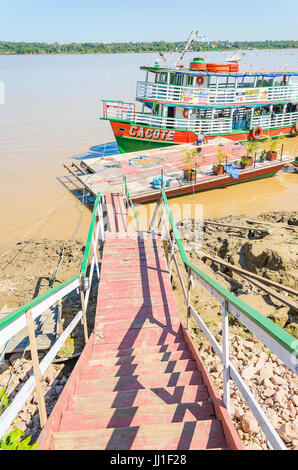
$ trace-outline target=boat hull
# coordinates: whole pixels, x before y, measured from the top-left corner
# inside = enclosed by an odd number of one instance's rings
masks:
[[[254,168],[241,172],[238,179],[235,179],[226,173],[222,176],[211,176],[210,179],[195,183],[187,186],[170,189],[171,188],[166,188],[166,193],[168,198],[178,197],[190,194],[197,193],[214,189],[218,189],[233,185],[252,181],[264,178],[268,178],[273,176],[286,164],[282,162],[276,162],[278,163],[268,166],[269,167]],[[148,203],[156,201],[161,193],[157,191],[153,193],[132,197],[134,203]]]
[[[112,129],[121,154],[123,153],[146,150],[178,144],[193,143],[197,141],[197,136],[194,132],[185,130],[179,130],[171,128],[165,129],[139,125],[133,123],[129,123],[121,121],[110,121]],[[233,131],[234,132],[229,134],[209,135],[204,136],[210,140],[219,136],[235,141],[244,141],[252,139],[250,131],[243,132]],[[280,136],[293,135],[293,127],[283,127],[285,128],[272,129],[264,131],[262,138]]]

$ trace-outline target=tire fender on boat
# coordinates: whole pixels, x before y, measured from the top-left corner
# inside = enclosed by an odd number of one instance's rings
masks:
[[[188,119],[189,115],[189,108],[188,110],[187,108],[183,110],[183,117],[186,119]]]
[[[254,140],[258,140],[262,137],[263,131],[261,126],[257,126],[252,130],[251,135],[253,139]]]
[[[294,133],[297,134],[298,134],[298,120],[296,120],[293,125]]]
[[[197,85],[199,85],[199,86],[203,84],[204,83],[204,79],[203,76],[198,76],[196,80]]]

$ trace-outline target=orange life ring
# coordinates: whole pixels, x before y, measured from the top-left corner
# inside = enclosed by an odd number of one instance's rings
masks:
[[[198,76],[196,80],[197,85],[199,85],[199,86],[203,84],[204,82],[204,78],[202,76]]]
[[[258,140],[262,137],[263,131],[261,127],[262,126],[257,126],[252,130],[251,135],[253,139],[254,140]]]
[[[189,109],[184,109],[183,113],[183,117],[186,119],[188,119],[189,115]]]

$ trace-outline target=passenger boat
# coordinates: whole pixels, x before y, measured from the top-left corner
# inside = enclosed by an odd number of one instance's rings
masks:
[[[120,152],[122,153],[176,144],[196,142],[202,136],[208,140],[218,136],[226,137],[235,141],[256,140],[274,136],[298,134],[298,71],[240,71],[238,62],[226,63],[206,63],[204,59],[199,57],[192,60],[188,68],[181,65],[174,67],[163,67],[158,64],[140,67],[146,74],[145,81],[137,82],[136,93],[136,101],[141,103],[142,109],[137,112],[136,103],[110,100],[103,100],[103,114],[102,119],[110,121]]]

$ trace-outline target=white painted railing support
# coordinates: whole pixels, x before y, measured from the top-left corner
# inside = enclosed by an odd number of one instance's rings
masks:
[[[193,284],[192,277],[191,269],[189,269],[188,272],[188,277],[187,296],[187,329],[189,332],[190,326],[190,321],[191,313],[190,309],[191,301],[190,297],[191,289]]]
[[[87,312],[85,296],[85,290],[83,285],[84,281],[84,279],[89,279],[87,278],[83,278],[81,275],[80,277],[80,294],[82,309],[82,321],[84,333],[85,344],[87,344],[88,340],[88,336],[87,317]],[[90,289],[90,286],[88,286],[88,289]]]
[[[228,413],[230,413],[230,369],[229,346],[229,320],[228,303],[225,299],[222,305],[222,340],[223,362],[223,392],[224,402],[227,409]]]

